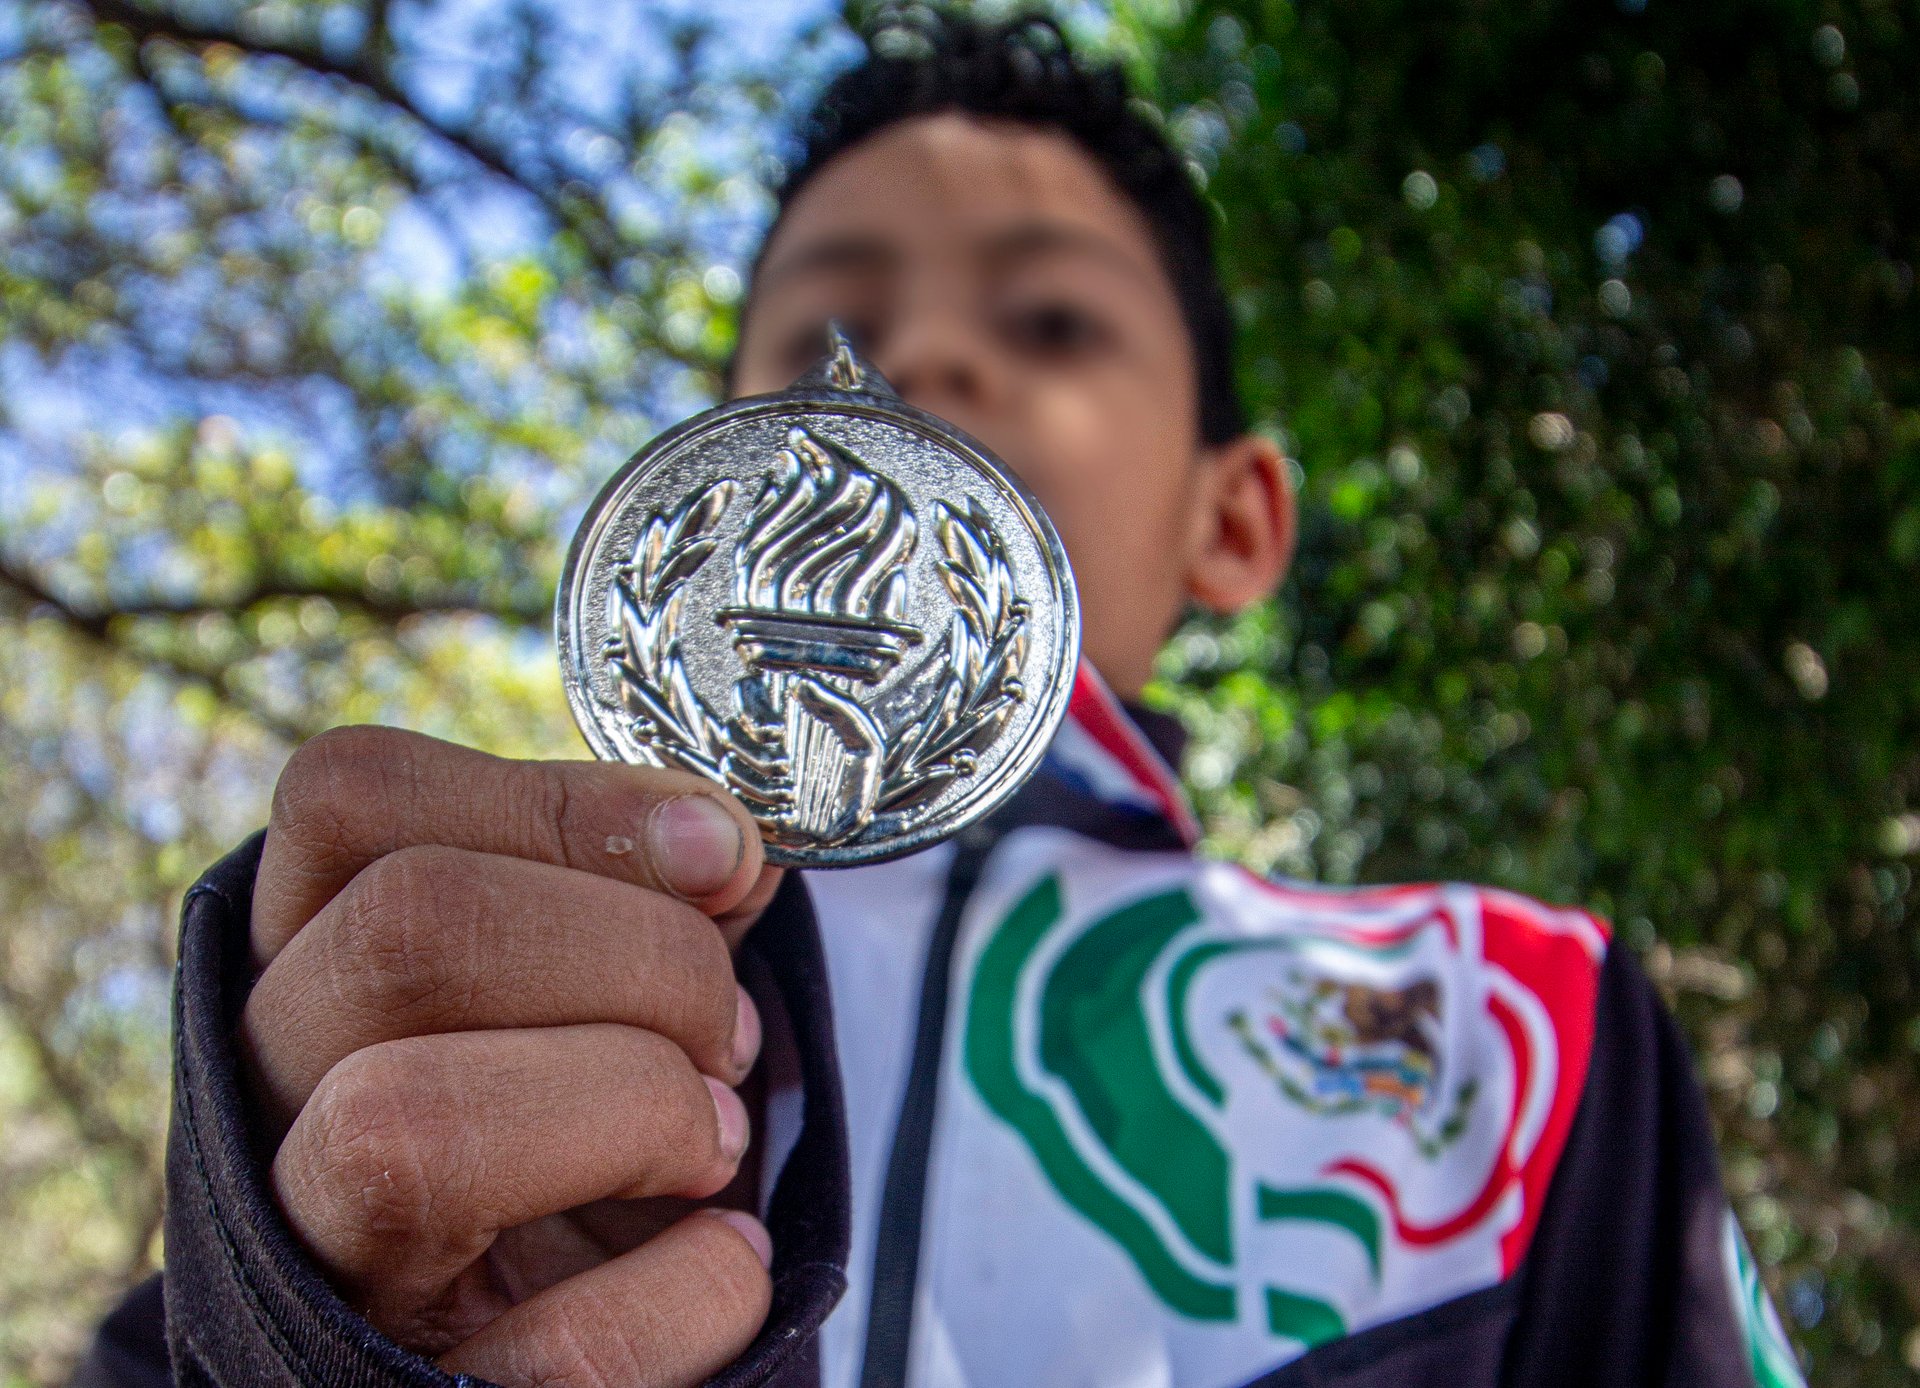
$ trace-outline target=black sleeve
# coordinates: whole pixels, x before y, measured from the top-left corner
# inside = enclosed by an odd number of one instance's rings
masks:
[[[157,1274],[138,1284],[102,1322],[88,1353],[70,1381],[70,1388],[170,1388],[172,1379],[165,1341],[161,1277]]]
[[[1743,1249],[1723,1188],[1708,1114],[1679,1029],[1627,948],[1615,943],[1603,967],[1597,1003],[1595,1043],[1580,1108],[1553,1180],[1535,1236],[1519,1275],[1519,1306],[1502,1381],[1514,1385],[1664,1385],[1668,1388],[1750,1388],[1798,1382],[1798,1372],[1762,1294],[1737,1296]]]
[[[284,1223],[252,1146],[232,1039],[248,985],[248,923],[264,832],[219,862],[190,890],[183,911],[174,1003],[173,1099],[166,1162],[165,1271],[135,1290],[103,1324],[73,1388],[486,1388],[484,1379],[452,1374],[383,1335],[336,1296]],[[817,934],[800,874],[792,874],[751,938],[778,984],[781,1004],[793,1019],[803,1087],[802,1130],[793,1154],[779,1176],[768,1221],[775,1245],[773,1310],[753,1346],[713,1381],[728,1388],[765,1384],[793,1364],[843,1289],[848,1224],[845,1128]]]

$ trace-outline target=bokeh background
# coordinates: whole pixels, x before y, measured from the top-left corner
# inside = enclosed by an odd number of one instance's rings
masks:
[[[1056,11],[1093,48],[1122,56],[1217,204],[1250,404],[1299,464],[1305,525],[1297,569],[1277,601],[1235,622],[1192,627],[1170,647],[1154,696],[1199,734],[1186,768],[1222,853],[1327,882],[1465,876],[1599,909],[1643,957],[1686,1023],[1715,1112],[1735,1203],[1817,1383],[1887,1385],[1920,1377],[1920,938],[1912,922],[1920,831],[1920,10],[1905,0],[1128,0]],[[0,1384],[60,1384],[103,1308],[157,1263],[173,918],[184,887],[262,819],[276,770],[299,739],[339,721],[392,721],[512,754],[581,755],[557,686],[547,618],[560,552],[588,494],[651,433],[710,401],[790,123],[871,15],[812,0],[580,0],[0,0]]]

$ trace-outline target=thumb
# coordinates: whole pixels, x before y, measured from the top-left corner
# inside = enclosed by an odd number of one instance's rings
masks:
[[[754,884],[738,905],[714,918],[730,950],[737,950],[743,938],[758,920],[777,893],[784,878],[785,869],[771,865],[763,865]]]

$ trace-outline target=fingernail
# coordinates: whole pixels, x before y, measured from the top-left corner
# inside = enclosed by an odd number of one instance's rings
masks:
[[[712,1094],[718,1116],[720,1148],[723,1156],[730,1164],[738,1161],[746,1149],[749,1132],[749,1119],[743,1103],[731,1088],[722,1082],[711,1077],[704,1077]]]
[[[707,896],[725,886],[738,868],[744,853],[744,843],[738,824],[722,805],[709,795],[695,793],[672,798],[655,807],[646,831],[654,871],[669,890],[689,899]]]
[[[758,1219],[743,1211],[727,1209],[716,1209],[711,1212],[738,1231],[752,1247],[764,1266],[770,1268],[772,1257],[772,1247],[769,1233]]]
[[[737,985],[737,1002],[735,1026],[730,1059],[736,1075],[743,1077],[750,1071],[759,1053],[763,1036],[761,1023],[757,1008],[744,988]]]

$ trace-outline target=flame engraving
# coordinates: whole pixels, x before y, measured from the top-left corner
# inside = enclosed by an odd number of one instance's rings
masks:
[[[711,534],[731,501],[733,483],[719,483],[669,517],[651,519],[618,588],[625,626],[608,648],[634,728],[663,760],[708,772],[742,798],[775,843],[825,847],[848,842],[883,817],[905,815],[956,779],[974,775],[980,751],[1026,694],[1019,677],[1027,646],[1028,605],[1012,592],[1012,571],[990,521],[977,504],[936,504],[937,573],[955,604],[946,639],[888,689],[877,689],[925,635],[907,621],[908,579],[920,527],[903,492],[847,450],[793,424],[734,544],[733,604],[715,614],[745,668],[733,688],[733,716],[723,721],[691,690],[678,649],[681,586],[719,543]]]
[[[905,612],[905,565],[914,547],[918,527],[903,495],[893,483],[868,471],[848,453],[814,437],[803,427],[794,425],[779,456],[779,469],[764,485],[746,529],[736,546],[737,600],[740,608],[828,614],[860,620],[901,620]]]

